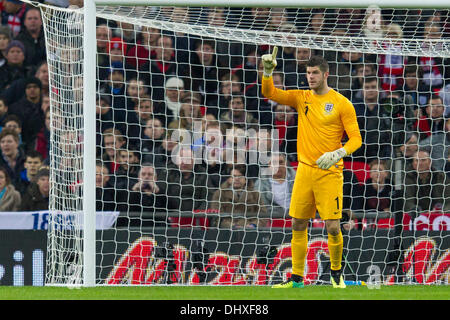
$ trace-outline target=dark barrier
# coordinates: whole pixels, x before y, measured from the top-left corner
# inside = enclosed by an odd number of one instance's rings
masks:
[[[0,253],[0,285],[16,286],[29,285],[40,286],[44,285],[45,275],[45,265],[47,238],[47,231],[19,230],[0,230],[0,237],[1,248]]]
[[[105,283],[116,284],[124,283],[139,284],[166,283],[193,284],[242,284],[269,284],[282,280],[282,275],[291,269],[290,235],[282,232],[254,231],[210,231],[203,233],[197,230],[187,229],[169,229],[166,234],[150,234],[121,231],[104,233],[104,240],[112,240],[103,242],[102,266],[98,271]],[[382,275],[385,283],[394,283],[392,264],[389,259],[394,251],[391,231],[378,229],[374,231],[352,231],[344,236],[344,259],[346,280],[366,280],[370,275],[377,272]],[[401,271],[407,276],[403,280],[424,283],[442,283],[446,281],[446,273],[450,267],[449,236],[444,237],[442,232],[414,232],[404,231],[403,236],[404,257]],[[307,284],[319,284],[329,281],[329,259],[326,237],[320,229],[312,229],[310,239],[305,280]]]
[[[151,284],[156,283],[199,284],[270,284],[279,280],[291,269],[290,235],[282,232],[232,231],[200,231],[196,229],[169,229],[165,235],[163,230],[149,233],[117,229],[98,231],[97,240],[98,260],[97,277],[103,283]],[[0,285],[43,285],[45,273],[46,231],[18,230],[1,230],[0,235],[1,246],[0,255]],[[406,280],[421,283],[446,283],[450,265],[450,240],[447,232],[429,231],[404,231],[402,272],[407,276]],[[344,251],[345,273],[347,280],[365,280],[375,270],[379,270],[385,282],[390,283],[394,281],[389,266],[389,256],[392,251],[392,236],[388,230],[353,231],[344,235]],[[307,266],[306,283],[319,284],[328,281],[329,265],[327,242],[322,230],[311,230]]]

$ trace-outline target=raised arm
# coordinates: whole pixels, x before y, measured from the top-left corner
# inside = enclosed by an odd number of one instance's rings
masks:
[[[262,92],[263,96],[280,104],[287,105],[291,106],[297,109],[296,96],[297,95],[293,93],[299,90],[284,90],[276,88],[273,83],[272,73],[276,66],[277,66],[276,57],[278,51],[278,47],[274,47],[272,54],[266,54],[261,57],[263,64],[264,69],[263,73],[262,86]]]

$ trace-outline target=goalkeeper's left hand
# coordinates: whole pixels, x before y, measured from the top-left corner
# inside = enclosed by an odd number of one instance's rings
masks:
[[[347,155],[347,153],[344,148],[341,148],[334,151],[324,153],[316,162],[319,168],[326,170],[333,166],[345,156]]]

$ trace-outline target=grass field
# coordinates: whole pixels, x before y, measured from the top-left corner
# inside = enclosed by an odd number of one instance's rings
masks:
[[[409,286],[405,285],[383,286],[379,289],[369,289],[365,286],[349,286],[345,289],[334,289],[330,286],[322,286],[307,286],[302,289],[273,289],[267,286],[175,286],[129,287],[103,287],[72,289],[64,287],[0,287],[0,300],[7,300],[450,300],[450,286],[419,285]]]

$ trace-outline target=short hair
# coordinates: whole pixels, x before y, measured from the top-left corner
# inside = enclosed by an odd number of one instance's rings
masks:
[[[39,152],[36,150],[29,150],[26,154],[26,158],[39,158],[42,163],[43,160],[43,155]]]
[[[12,184],[11,183],[11,179],[8,172],[6,168],[2,166],[0,166],[0,172],[3,172],[5,176],[6,185]]]
[[[20,126],[18,127],[22,128],[22,123],[19,117],[13,114],[11,114],[7,116],[4,120],[2,124],[4,125],[2,126],[6,126],[7,123],[11,121],[17,122],[16,123]]]
[[[18,143],[20,142],[20,138],[19,136],[14,130],[5,128],[5,129],[2,130],[0,134],[0,140],[1,140],[6,136],[10,135],[13,136],[14,140]]]
[[[203,40],[198,40],[195,44],[195,49],[199,49],[202,45],[209,45],[215,52],[216,48],[216,44],[214,40],[210,39],[207,39]]]
[[[320,56],[314,55],[316,56],[312,56],[308,61],[306,65],[308,67],[319,67],[319,69],[323,72],[328,72],[329,70],[329,65],[327,60],[321,56]]]
[[[434,93],[430,95],[428,101],[428,103],[430,103],[432,99],[433,100],[439,99],[441,102],[442,104],[443,102],[443,98],[438,94]]]
[[[363,81],[364,85],[366,83],[377,82],[378,85],[379,83],[379,78],[378,78],[375,76],[367,76],[369,77],[364,77]]]
[[[108,128],[104,130],[102,134],[104,135],[102,136],[112,136],[119,139],[119,141],[125,141],[125,138],[122,133],[119,129],[112,128]]]
[[[387,168],[387,162],[381,159],[376,159],[372,160],[369,164],[369,168],[372,169],[372,167],[376,165],[380,165],[384,167],[386,170]]]

